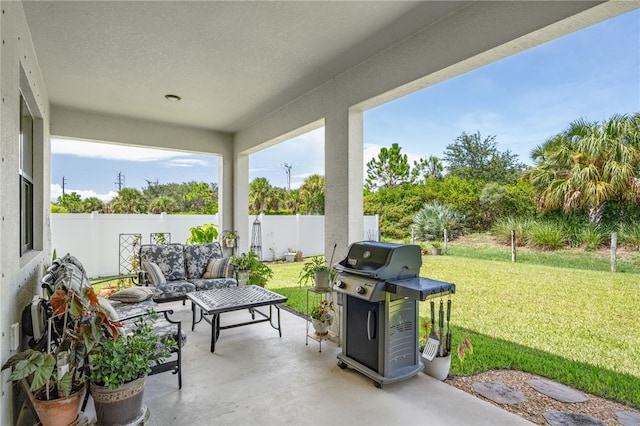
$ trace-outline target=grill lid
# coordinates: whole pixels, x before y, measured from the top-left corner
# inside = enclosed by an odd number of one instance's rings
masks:
[[[346,257],[334,266],[338,271],[356,274],[377,279],[400,279],[414,277],[418,276],[422,262],[420,246],[414,245],[405,245],[386,243],[367,241],[362,242],[357,242],[352,244]]]

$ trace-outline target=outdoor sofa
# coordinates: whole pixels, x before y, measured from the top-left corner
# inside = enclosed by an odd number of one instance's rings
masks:
[[[140,284],[152,287],[156,290],[153,297],[155,302],[165,302],[179,300],[185,300],[188,293],[203,290],[226,288],[237,285],[231,257],[224,257],[220,243],[216,242],[201,244],[159,244],[141,245],[139,253],[139,257],[141,269],[140,278]]]

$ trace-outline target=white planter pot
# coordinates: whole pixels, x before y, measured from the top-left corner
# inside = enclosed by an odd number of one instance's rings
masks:
[[[329,335],[328,334],[329,328],[331,324],[327,321],[321,322],[322,321],[316,319],[312,319],[312,322],[316,335],[321,336]]]
[[[315,283],[315,287],[320,290],[325,290],[330,288],[330,275],[329,271],[320,271],[314,273]]]
[[[449,372],[451,361],[451,353],[447,356],[443,357],[435,357],[431,362],[422,357],[422,361],[424,365],[423,372],[441,381],[445,380],[447,377]]]
[[[288,263],[294,262],[296,254],[294,253],[286,253],[285,256],[285,261]]]

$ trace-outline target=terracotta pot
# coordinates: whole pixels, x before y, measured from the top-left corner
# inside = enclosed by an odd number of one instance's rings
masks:
[[[74,423],[78,416],[80,406],[85,394],[86,386],[83,386],[81,389],[72,394],[67,398],[63,398],[52,400],[42,400],[35,398],[33,400],[34,407],[43,426],[67,426]]]
[[[114,286],[110,285],[108,286],[103,286],[100,290],[99,295],[105,298],[107,298],[118,290],[117,286]]]
[[[142,403],[146,378],[146,376],[123,385],[111,391],[106,387],[101,386],[91,383],[91,394],[93,398],[98,424],[102,426],[134,424],[144,418],[145,410]]]

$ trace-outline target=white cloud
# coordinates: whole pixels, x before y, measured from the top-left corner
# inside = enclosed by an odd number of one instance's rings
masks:
[[[210,165],[208,161],[200,159],[193,158],[189,159],[188,157],[183,159],[173,159],[166,163],[166,167],[190,167],[199,166],[206,167]]]
[[[105,194],[99,194],[92,190],[70,189],[65,189],[65,193],[69,194],[73,192],[77,193],[83,200],[88,198],[95,197],[106,203],[111,201],[117,195],[117,191],[110,191]],[[57,184],[51,184],[51,201],[54,202],[62,195],[62,189],[61,185]]]
[[[127,161],[136,161],[140,162],[155,161],[187,156],[192,154],[173,151],[136,147],[124,145],[120,145],[73,140],[61,139],[53,138],[51,146],[51,153],[61,155],[71,155],[79,157]]]

